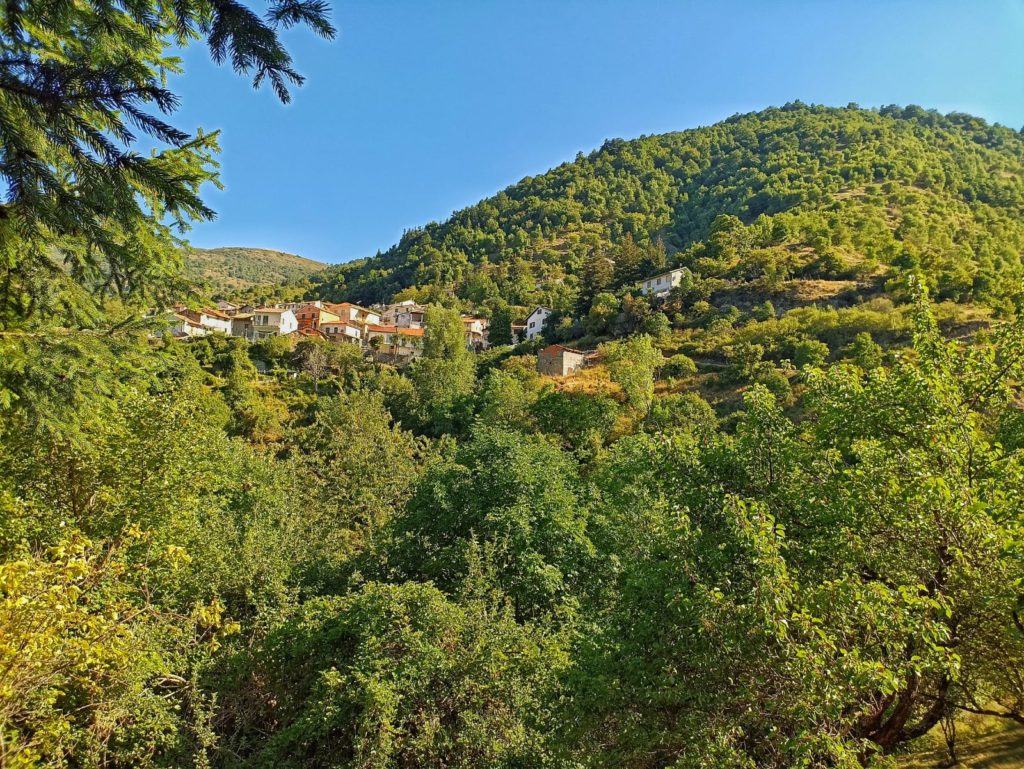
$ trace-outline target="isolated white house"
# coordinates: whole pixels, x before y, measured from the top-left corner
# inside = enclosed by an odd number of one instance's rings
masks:
[[[666,294],[680,283],[684,271],[683,267],[647,278],[641,284],[641,294],[658,296]]]
[[[527,318],[525,324],[525,340],[532,340],[541,334],[545,320],[554,312],[549,308],[538,306]]]

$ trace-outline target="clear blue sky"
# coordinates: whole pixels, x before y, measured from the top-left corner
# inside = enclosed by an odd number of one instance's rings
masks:
[[[224,192],[208,191],[205,198],[220,213],[217,222],[198,226],[189,237],[196,246],[239,245],[279,249],[334,263],[386,250],[408,228],[435,220],[616,136],[627,138],[709,124],[731,115],[797,100],[834,105],[917,104],[942,111],[963,110],[1019,130],[1024,124],[1024,0],[855,0],[704,2],[625,0],[449,1],[333,0],[333,18],[340,35],[331,43],[294,31],[287,38],[306,83],[288,107],[278,104],[268,89],[253,93],[246,79],[211,64],[203,47],[186,54],[187,74],[175,83],[184,100],[175,122],[185,127],[222,128]]]

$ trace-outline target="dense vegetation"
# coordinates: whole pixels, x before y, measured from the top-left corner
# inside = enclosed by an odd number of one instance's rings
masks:
[[[321,288],[364,301],[404,294],[431,301],[423,357],[403,370],[370,362],[356,346],[277,336],[252,344],[218,335],[178,343],[143,311],[183,288],[173,225],[208,216],[196,192],[215,177],[212,135],[187,136],[146,109],[174,107],[161,78],[175,47],[202,36],[215,57],[277,88],[298,80],[276,31],[300,22],[331,35],[322,3],[274,0],[261,16],[234,0],[8,3],[0,13],[0,41],[8,66],[0,77],[0,172],[9,188],[0,210],[0,767],[398,767],[848,769],[889,766],[898,752],[965,711],[1024,723],[1024,494],[1024,324],[1017,318],[1021,264],[1021,137],[966,117],[890,108],[879,113],[791,106],[688,133],[608,146],[407,238],[387,255],[336,271]],[[522,306],[543,299],[558,310],[544,334],[598,345],[598,365],[564,382],[538,376],[531,345],[467,351],[460,308],[490,313],[504,334]],[[638,299],[633,282],[668,263],[687,267],[686,281],[664,300]],[[126,121],[170,146],[146,159],[135,154]]]
[[[299,256],[282,252],[255,248],[225,247],[212,249],[190,249],[185,253],[184,262],[186,275],[202,284],[208,292],[220,295],[234,295],[245,289],[260,286],[268,286],[285,282],[297,282],[310,275],[326,268],[325,264]]]

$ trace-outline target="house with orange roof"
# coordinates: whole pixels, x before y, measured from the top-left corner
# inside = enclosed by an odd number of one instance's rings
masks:
[[[380,324],[381,320],[380,313],[373,310],[367,309],[351,303],[346,302],[344,303],[325,303],[325,309],[338,316],[341,321],[350,321],[362,326]]]
[[[294,311],[298,322],[298,326],[300,330],[311,329],[315,330],[320,328],[323,323],[336,322],[343,320],[341,316],[321,306],[320,302],[316,302],[303,305]]]
[[[422,356],[425,329],[421,328],[406,328],[395,325],[374,324],[366,326],[366,343],[376,358],[394,362],[411,360]]]

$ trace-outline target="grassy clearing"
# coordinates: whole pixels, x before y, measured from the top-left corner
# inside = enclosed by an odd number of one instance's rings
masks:
[[[959,721],[957,727],[957,756],[960,762],[954,766],[966,769],[1021,769],[1024,765],[1024,727],[1004,720],[977,716],[968,716]],[[902,758],[899,763],[900,769],[937,769],[951,766],[941,732],[937,730],[925,738],[918,750]]]

